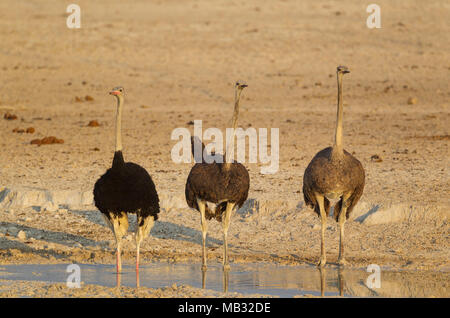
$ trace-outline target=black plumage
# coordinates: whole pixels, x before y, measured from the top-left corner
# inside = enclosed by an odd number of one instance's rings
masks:
[[[116,144],[112,167],[96,181],[93,192],[95,204],[102,214],[107,224],[114,233],[117,245],[117,272],[121,272],[121,245],[122,237],[128,232],[128,213],[134,213],[137,215],[136,242],[136,248],[137,252],[136,261],[136,272],[138,275],[140,244],[148,235],[158,217],[160,209],[159,204],[159,198],[152,178],[144,168],[132,162],[125,162],[122,153],[121,120],[124,96],[122,87],[116,87],[109,93],[117,98],[116,133]]]
[[[124,162],[122,151],[116,151],[114,157],[112,167],[106,171],[106,173],[99,178],[94,187],[94,199],[96,207],[109,218],[109,213],[119,214],[122,212],[133,213],[137,213],[144,218],[152,216],[156,222],[160,211],[159,204],[159,198],[152,178],[144,168],[132,162]]]

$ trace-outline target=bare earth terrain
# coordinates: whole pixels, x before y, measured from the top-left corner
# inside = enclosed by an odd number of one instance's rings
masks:
[[[22,1],[2,0],[0,8],[0,264],[49,263],[114,263],[113,234],[104,224],[90,197],[95,181],[111,166],[114,148],[115,100],[107,94],[112,87],[122,85],[126,93],[122,126],[125,160],[136,162],[147,169],[155,182],[161,201],[160,219],[141,246],[142,261],[201,262],[200,214],[187,208],[184,198],[185,183],[192,164],[175,164],[171,159],[171,150],[177,141],[171,139],[172,130],[179,127],[193,128],[191,121],[203,119],[203,129],[217,127],[223,130],[230,125],[233,103],[233,83],[240,78],[250,85],[243,93],[239,127],[279,128],[279,172],[269,175],[260,174],[261,163],[245,163],[251,178],[249,201],[233,216],[229,232],[231,263],[272,262],[291,265],[317,263],[320,251],[320,220],[303,203],[302,178],[307,164],[318,151],[332,144],[336,117],[336,65],[347,65],[352,72],[344,78],[344,147],[361,161],[366,172],[366,185],[361,199],[346,227],[346,254],[351,267],[364,268],[370,264],[397,270],[450,271],[449,179],[450,65],[450,4],[446,1],[376,1],[381,8],[382,29],[366,28],[366,1],[224,1],[189,0],[185,1],[138,1],[125,5],[120,1],[77,1],[81,8],[81,29],[67,29],[66,24],[66,4],[52,1]],[[224,296],[190,287],[140,292],[129,289],[120,295],[108,289],[87,288],[85,293],[52,290],[35,283],[28,295],[124,297],[169,297]],[[220,262],[222,257],[222,225],[211,220],[208,235],[208,262]],[[336,223],[330,218],[326,236],[329,267],[337,262],[339,234]],[[134,237],[130,232],[124,247],[124,262],[133,263],[135,255]],[[0,296],[24,296],[27,292],[17,287],[5,288],[7,282],[1,282]],[[64,143],[38,146],[30,144],[31,140],[48,136],[63,139]],[[24,199],[32,191],[49,194],[32,200]],[[3,119],[5,113],[17,115],[15,120]],[[12,131],[34,127],[34,133]],[[100,126],[88,127],[90,120],[97,120]],[[74,195],[84,196],[82,200],[72,200]]]

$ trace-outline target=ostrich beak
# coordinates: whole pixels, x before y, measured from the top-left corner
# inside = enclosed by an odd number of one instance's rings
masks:
[[[120,92],[118,91],[112,91],[108,94],[113,95],[115,95],[116,96],[120,94]]]

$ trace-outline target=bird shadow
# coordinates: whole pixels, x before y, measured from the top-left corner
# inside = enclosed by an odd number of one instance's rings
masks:
[[[246,217],[254,214],[258,212],[259,210],[259,201],[255,199],[247,199],[244,203],[235,213],[241,217]]]
[[[90,222],[104,227],[108,227],[105,223],[101,214],[102,213],[97,210],[84,210],[72,209],[68,209],[68,212],[71,213],[81,216]]]
[[[0,255],[3,256],[3,255],[11,257],[15,255],[11,251],[12,249],[16,249],[22,252],[35,254],[45,258],[49,259],[53,257],[57,259],[65,259],[71,256],[70,255],[58,252],[54,250],[46,250],[36,249],[29,246],[25,243],[20,242],[7,239],[6,237],[0,237]]]
[[[202,239],[201,232],[192,228],[170,222],[158,220],[150,232],[150,235],[160,239],[172,239],[194,243],[201,245],[202,243]],[[69,210],[70,213],[73,213],[83,217],[90,222],[97,224],[109,229],[110,228],[106,225],[100,212],[95,210]],[[137,218],[135,214],[128,214],[129,224],[128,232],[134,232],[137,225]],[[223,244],[222,240],[215,239],[208,236],[206,243],[217,245]]]
[[[150,233],[155,237],[161,239],[172,239],[190,242],[202,245],[202,236],[201,231],[196,230],[186,226],[164,221],[157,221],[154,226]],[[207,236],[206,243],[207,246],[212,243],[216,245],[220,245],[223,244],[223,241]]]
[[[100,242],[85,238],[85,237],[64,232],[49,231],[22,225],[16,223],[6,222],[0,222],[0,227],[15,227],[18,231],[22,230],[26,232],[27,238],[33,238],[37,240],[42,240],[53,243],[65,245],[70,247],[74,247],[74,242],[78,242],[84,246],[97,246]]]
[[[365,219],[371,215],[375,213],[379,210],[380,206],[379,205],[375,205],[367,212],[361,215],[354,219],[354,221],[356,221],[360,223],[364,222]]]

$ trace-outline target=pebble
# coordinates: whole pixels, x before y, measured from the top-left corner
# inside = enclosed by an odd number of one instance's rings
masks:
[[[20,230],[17,235],[17,237],[21,240],[26,240],[26,235],[25,231],[21,230]]]
[[[316,224],[312,227],[313,228],[311,229],[316,231],[321,229],[321,225],[317,224]]]
[[[417,99],[416,97],[409,97],[407,101],[407,104],[410,105],[416,104],[418,100]]]

